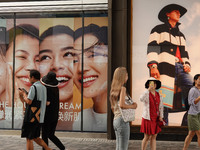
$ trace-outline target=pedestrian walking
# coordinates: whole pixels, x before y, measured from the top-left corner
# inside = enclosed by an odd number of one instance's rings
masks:
[[[32,85],[30,88],[30,90],[27,95],[26,91],[20,88],[19,89],[19,93],[20,99],[22,102],[23,104],[24,102],[28,105],[26,105],[25,115],[22,128],[22,132],[21,136],[22,138],[25,137],[27,142],[27,150],[32,150],[34,149],[33,142],[34,141],[39,145],[43,147],[46,150],[51,150],[47,145],[40,137],[40,133],[41,125],[44,121],[44,117],[46,108],[46,98],[47,94],[45,86],[42,85],[39,80],[40,80],[40,75],[39,71],[35,70],[30,70],[29,80]],[[37,107],[31,107],[31,104],[32,106],[34,100],[39,101],[41,102],[39,108],[39,111],[37,111],[38,109],[34,109]],[[29,110],[33,111],[32,113],[26,108],[32,108]],[[36,100],[35,98],[36,96]]]
[[[200,147],[200,74],[196,74],[194,77],[193,87],[190,90],[188,96],[188,102],[190,106],[189,108],[188,115],[188,129],[189,131],[187,136],[185,140],[183,150],[187,150],[187,149],[193,138],[196,133],[198,140],[197,139],[199,147]]]
[[[41,82],[47,89],[47,100],[49,104],[50,105],[47,105],[45,114],[44,123],[42,126],[42,138],[48,146],[48,137],[60,150],[64,150],[65,148],[65,147],[55,134],[56,127],[58,122],[59,112],[59,95],[58,80],[56,79],[56,75],[55,73],[50,71],[47,75],[42,78],[41,77]]]

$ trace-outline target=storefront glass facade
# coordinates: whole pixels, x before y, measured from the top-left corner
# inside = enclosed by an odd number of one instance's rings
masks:
[[[22,125],[25,108],[25,104],[20,101],[18,93],[18,88],[24,88],[28,91],[31,85],[28,78],[30,68],[39,70],[42,76],[46,75],[49,71],[55,72],[58,81],[60,106],[59,111],[59,116],[57,130],[68,131],[92,131],[107,132],[107,74],[108,52],[108,42],[107,38],[108,18],[107,10],[82,10],[84,11],[56,12],[12,13],[0,15],[0,37],[1,49],[0,78],[1,82],[0,89],[0,120],[0,128],[11,129],[20,129]]]

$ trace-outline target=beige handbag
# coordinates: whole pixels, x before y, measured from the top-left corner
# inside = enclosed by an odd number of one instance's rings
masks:
[[[121,109],[119,106],[120,112],[121,110],[122,117],[125,123],[126,122],[130,122],[135,120],[135,109]],[[129,95],[125,97],[125,104],[128,105],[132,105],[133,104],[133,100],[132,99]]]

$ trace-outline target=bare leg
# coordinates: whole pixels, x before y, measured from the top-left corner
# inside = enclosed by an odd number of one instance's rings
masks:
[[[187,136],[185,140],[183,150],[187,150],[188,147],[191,142],[191,141],[195,134],[195,131],[189,131]]]
[[[198,145],[200,148],[200,130],[199,130],[197,132],[196,130],[196,134],[198,139],[197,142],[198,140]]]
[[[27,146],[26,144],[27,150],[33,150],[33,140],[27,139],[26,138],[27,142]]]
[[[152,150],[156,150],[156,140],[157,134],[151,136],[150,145],[150,149]]]
[[[144,133],[144,137],[142,141],[141,149],[144,150],[146,150],[148,142],[148,141],[150,138],[152,136]]]
[[[38,137],[39,138],[35,138],[34,140],[37,144],[41,146],[46,150],[51,150],[47,145],[42,139]]]

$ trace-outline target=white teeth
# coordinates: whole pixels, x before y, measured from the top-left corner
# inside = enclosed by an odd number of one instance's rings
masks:
[[[69,79],[70,78],[62,77],[56,77],[56,78],[59,82],[64,81],[68,81]]]
[[[29,79],[27,78],[23,78],[25,77],[22,78],[20,79],[26,82],[29,82]]]
[[[83,82],[87,82],[93,80],[94,80],[98,77],[89,77],[91,78],[87,78],[83,79]]]

